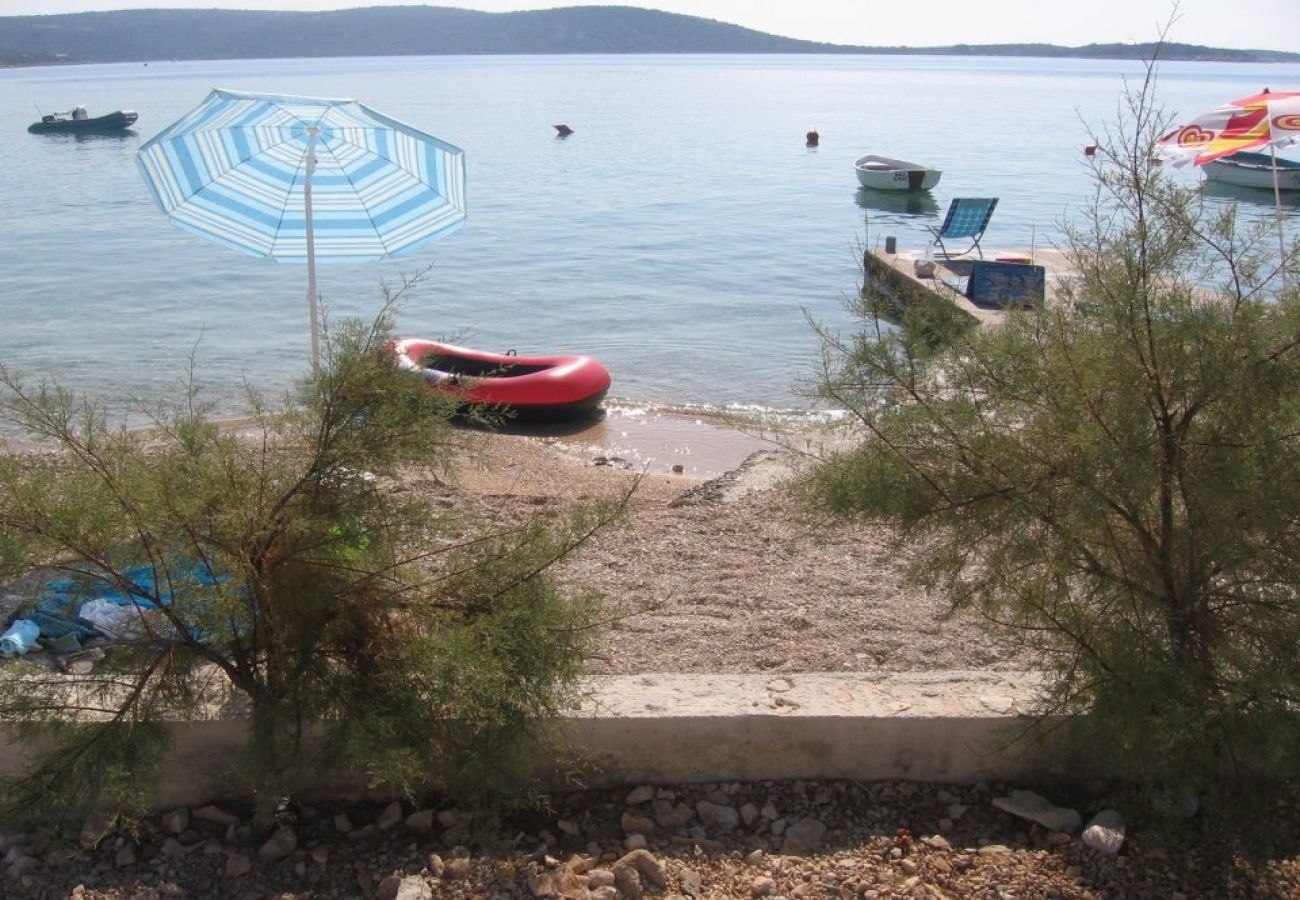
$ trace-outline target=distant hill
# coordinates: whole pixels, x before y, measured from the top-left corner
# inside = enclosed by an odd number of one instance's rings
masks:
[[[666,53],[871,53],[1120,58],[1149,58],[1152,44],[1107,44],[1073,48],[1039,44],[911,48],[832,45],[780,37],[713,20],[624,6],[580,7],[506,13],[491,13],[443,7],[403,6],[316,12],[148,9],[61,15],[0,17],[0,65],[208,59],[471,54]],[[1161,58],[1247,62],[1298,61],[1300,54],[1257,50],[1230,50],[1174,44],[1164,46]]]

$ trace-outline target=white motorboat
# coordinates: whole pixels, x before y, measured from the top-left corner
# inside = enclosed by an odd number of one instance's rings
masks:
[[[864,187],[882,190],[929,190],[939,183],[942,171],[927,166],[902,160],[873,155],[866,155],[856,160],[854,165],[859,183]]]
[[[1269,153],[1239,152],[1207,163],[1202,167],[1208,179],[1232,185],[1272,190],[1274,186],[1274,176],[1273,159]],[[1276,161],[1277,167],[1277,185],[1280,190],[1300,191],[1300,162],[1278,157]]]

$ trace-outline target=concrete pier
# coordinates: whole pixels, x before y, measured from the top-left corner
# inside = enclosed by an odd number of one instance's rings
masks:
[[[934,275],[923,277],[917,274],[918,263],[923,262],[921,253],[913,251],[890,253],[878,249],[865,251],[863,263],[867,284],[877,286],[903,303],[939,303],[955,308],[979,324],[990,325],[1001,324],[1008,311],[1002,307],[974,303],[961,292],[973,261],[979,256],[949,259],[935,258]],[[1044,302],[1049,307],[1056,303],[1059,283],[1073,274],[1064,254],[1058,250],[1036,249],[1032,253],[1024,249],[987,250],[983,259],[990,261],[1032,259],[1033,264],[1043,266],[1046,271],[1046,289]]]

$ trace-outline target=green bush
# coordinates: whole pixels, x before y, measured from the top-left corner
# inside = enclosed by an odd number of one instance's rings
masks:
[[[1213,213],[1152,162],[1152,145],[1169,123],[1154,109],[1151,79],[1127,95],[1116,134],[1102,134],[1095,166],[1097,196],[1087,215],[1069,228],[1068,258],[1077,272],[1046,309],[1008,312],[1004,325],[954,333],[938,353],[925,339],[867,318],[861,333],[843,337],[826,332],[821,394],[848,409],[861,440],[825,461],[807,482],[814,501],[842,514],[887,520],[913,555],[912,576],[1036,652],[1053,677],[1042,711],[1088,714],[1074,719],[1092,759],[1123,763],[1136,776],[1198,788],[1229,783],[1228,774],[1287,777],[1299,774],[1300,614],[1300,306],[1294,247],[1279,261],[1275,231],[1239,229],[1233,208]]]
[[[29,769],[2,785],[10,812],[59,812],[99,802],[148,804],[147,776],[157,772],[167,719],[244,709],[250,721],[247,761],[239,777],[254,794],[263,825],[304,766],[338,762],[400,789],[436,781],[477,799],[523,782],[526,744],[543,733],[546,720],[575,699],[591,602],[558,591],[547,568],[606,520],[604,515],[499,533],[457,519],[456,512],[405,501],[394,481],[406,465],[443,465],[469,435],[448,425],[458,402],[395,370],[383,346],[390,339],[388,307],[375,324],[348,323],[330,338],[324,365],[279,404],[249,393],[254,414],[249,427],[218,427],[191,383],[181,403],[155,411],[151,430],[115,428],[100,405],[0,368],[0,417],[58,452],[0,456],[0,581],[55,573],[126,591],[142,567],[152,581],[142,593],[157,610],[142,618],[144,634],[115,643],[89,676],[71,677],[28,662],[0,666],[0,722],[40,752]]]

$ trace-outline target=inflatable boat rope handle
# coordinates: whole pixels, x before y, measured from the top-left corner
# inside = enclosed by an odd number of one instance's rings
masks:
[[[517,356],[517,352],[514,348],[507,350],[505,355],[510,356]]]

